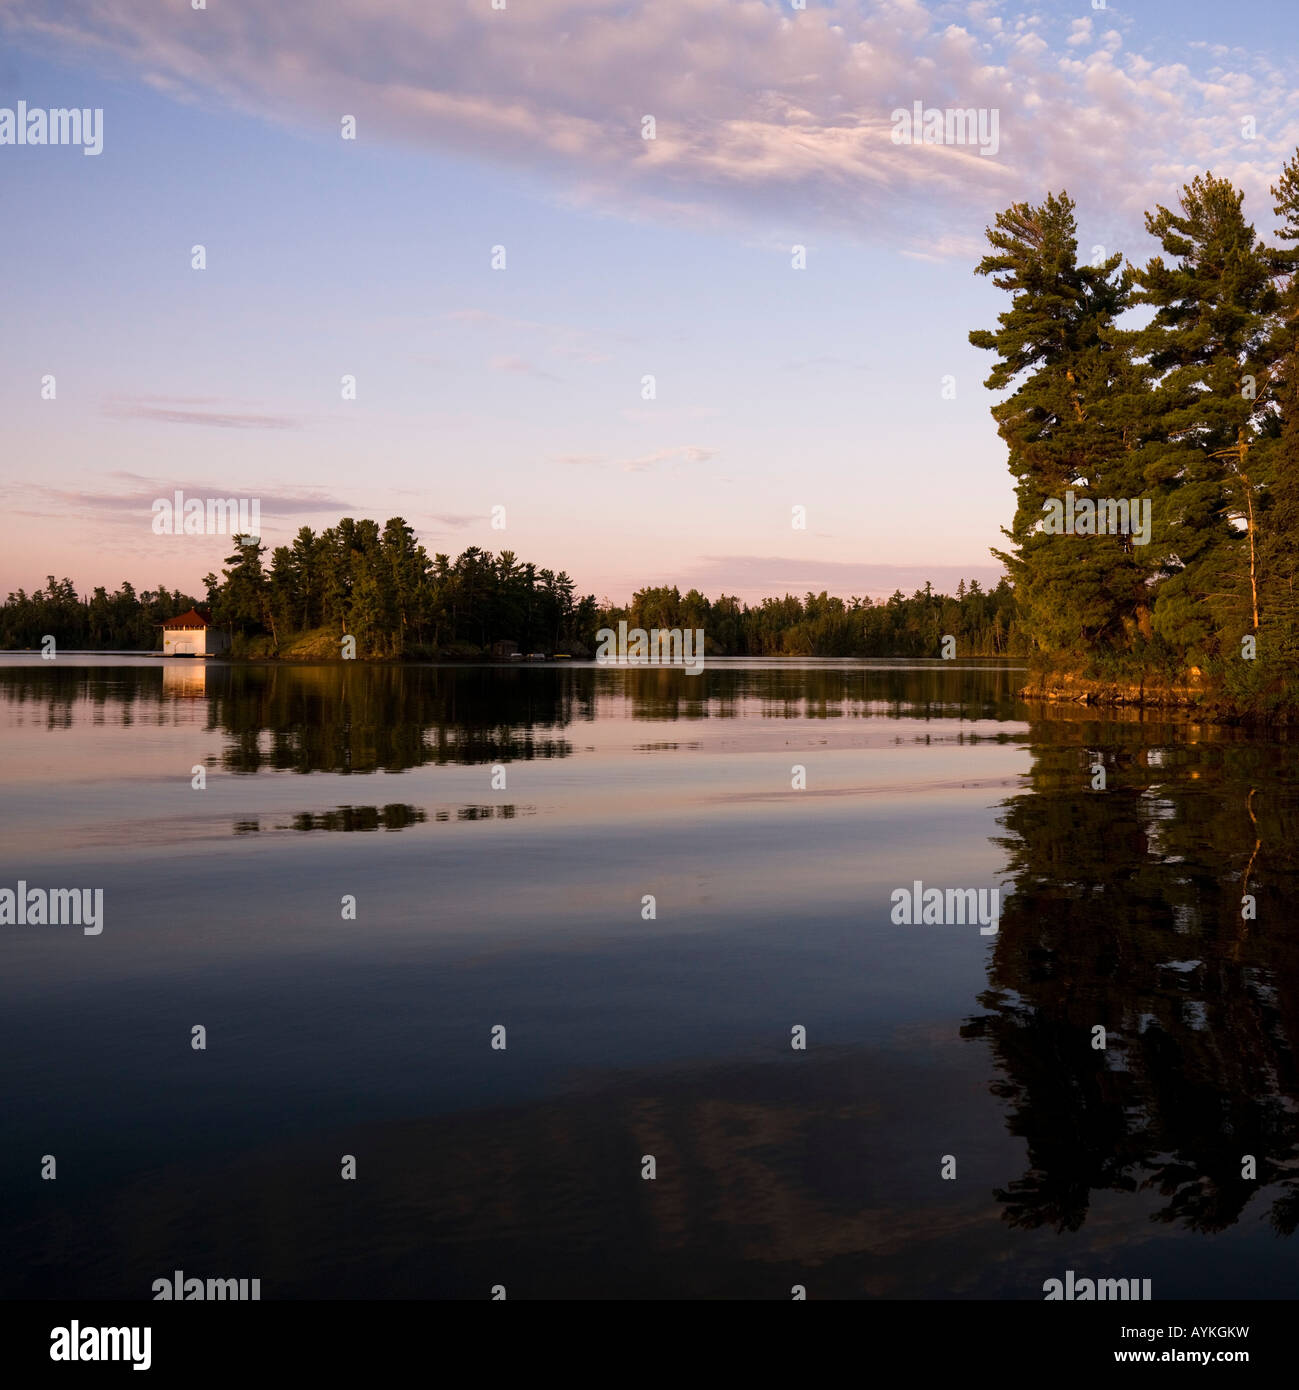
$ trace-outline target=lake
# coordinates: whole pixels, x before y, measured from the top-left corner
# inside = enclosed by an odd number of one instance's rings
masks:
[[[1023,705],[1018,667],[998,662],[711,661],[700,675],[654,668],[226,664],[67,654],[0,656],[0,888],[102,888],[103,927],[0,925],[4,1296],[148,1298],[161,1277],[259,1277],[262,1298],[560,1297],[809,1298],[1041,1299],[1045,1279],[1149,1278],[1155,1299],[1294,1297],[1299,1193],[1299,929],[1295,906],[1299,769],[1293,735],[1200,725],[1182,715]],[[975,922],[895,922],[914,885],[999,893],[995,932]]]

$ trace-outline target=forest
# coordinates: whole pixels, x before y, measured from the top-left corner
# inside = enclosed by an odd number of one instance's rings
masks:
[[[471,546],[453,561],[445,554],[428,555],[407,523],[394,517],[381,529],[375,521],[346,518],[317,534],[304,526],[290,546],[276,547],[266,564],[266,546],[254,537],[235,537],[221,576],[207,574],[198,597],[160,588],[137,594],[130,584],[79,598],[71,581],[50,579],[42,590],[12,593],[0,610],[0,647],[37,648],[48,634],[65,650],[158,650],[163,620],[197,605],[231,634],[235,656],[339,656],[341,636],[354,635],[361,658],[474,658],[489,656],[495,643],[513,643],[521,652],[589,656],[597,649],[596,631],[625,617],[633,628],[703,628],[706,654],[747,656],[937,656],[943,636],[955,636],[958,655],[1010,654],[1016,650],[1015,599],[1007,582],[985,592],[976,580],[959,584],[955,597],[936,594],[929,585],[908,598],[898,591],[884,603],[812,593],[746,604],[727,594],[710,600],[693,588],[683,595],[676,586],[644,587],[623,608],[578,595],[569,575],[520,561],[511,550],[494,554]]]
[[[1016,485],[1017,507],[1002,558],[1016,594],[1018,620],[1036,667],[1088,676],[1202,683],[1254,709],[1294,704],[1293,674],[1299,646],[1299,259],[1299,153],[1271,189],[1278,226],[1275,245],[1261,239],[1245,216],[1242,190],[1206,171],[1184,186],[1176,206],[1147,213],[1144,226],[1161,251],[1139,266],[1097,247],[1091,263],[1079,262],[1075,205],[1066,193],[1050,194],[1038,207],[1018,202],[1000,214],[986,234],[991,250],[975,271],[1011,296],[996,329],[971,332],[970,342],[997,357],[985,385],[999,395],[992,409]],[[1150,533],[1063,534],[1045,522],[1071,492],[1070,504],[1103,507],[1120,498],[1140,502]]]

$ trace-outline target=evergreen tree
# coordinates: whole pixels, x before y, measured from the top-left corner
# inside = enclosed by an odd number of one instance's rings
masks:
[[[1131,274],[1136,288],[1132,303],[1156,309],[1148,326],[1125,337],[1152,377],[1143,416],[1143,469],[1155,503],[1156,529],[1165,575],[1156,594],[1155,629],[1184,660],[1203,659],[1237,643],[1240,633],[1257,630],[1257,516],[1264,488],[1250,457],[1268,404],[1255,387],[1266,362],[1272,315],[1277,303],[1273,259],[1243,215],[1243,195],[1227,181],[1206,172],[1184,187],[1177,210],[1158,206],[1145,225],[1172,261],[1157,256]]]
[[[1009,451],[1009,466],[1016,480],[1017,510],[1008,536],[1011,550],[997,553],[1010,570],[1026,627],[1041,650],[1058,651],[1129,643],[1140,626],[1146,572],[1130,536],[1054,534],[1044,529],[1045,506],[1053,500],[1063,505],[1067,494],[1090,499],[1124,496],[1126,452],[1122,426],[1106,407],[1114,394],[1132,391],[1137,370],[1115,335],[1115,320],[1127,305],[1129,286],[1117,253],[1095,267],[1078,263],[1074,202],[1065,193],[1049,195],[1039,207],[1020,202],[999,214],[986,235],[992,249],[975,270],[1012,295],[1010,307],[999,316],[997,330],[971,332],[971,344],[995,352],[998,359],[985,383],[992,390],[1010,392],[992,411]]]
[[[1299,660],[1299,156],[1297,152],[1284,168],[1277,185],[1273,186],[1274,210],[1280,220],[1279,239],[1288,245],[1273,254],[1279,287],[1278,304],[1267,349],[1268,364],[1265,426],[1259,448],[1264,455],[1262,472],[1268,483],[1268,499],[1262,515],[1259,562],[1262,614],[1260,644],[1266,656],[1283,669]]]
[[[262,566],[262,557],[266,548],[258,537],[234,536],[235,552],[227,558],[223,572],[225,581],[221,588],[214,618],[219,622],[246,633],[256,630],[269,618],[267,603],[268,589],[267,578]]]

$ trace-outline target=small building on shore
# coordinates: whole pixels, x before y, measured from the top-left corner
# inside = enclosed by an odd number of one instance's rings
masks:
[[[220,655],[229,649],[230,643],[228,634],[214,626],[207,614],[197,609],[192,609],[163,622],[163,656],[209,656]]]

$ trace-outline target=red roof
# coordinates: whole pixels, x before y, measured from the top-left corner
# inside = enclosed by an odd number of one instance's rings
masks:
[[[186,613],[170,618],[163,623],[163,628],[182,629],[202,629],[212,625],[209,618],[198,610],[193,608]]]

